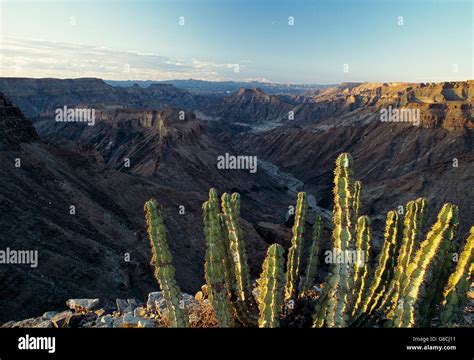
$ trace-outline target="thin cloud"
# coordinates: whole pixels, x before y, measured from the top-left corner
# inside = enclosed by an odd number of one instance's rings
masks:
[[[4,38],[1,42],[0,69],[0,76],[31,77],[54,77],[63,78],[96,77],[107,79],[126,80],[156,80],[185,79],[192,78],[206,80],[230,80],[235,77],[234,64],[222,64],[194,59],[188,61],[181,59],[174,59],[157,54],[128,51],[87,45],[45,40],[13,38]]]

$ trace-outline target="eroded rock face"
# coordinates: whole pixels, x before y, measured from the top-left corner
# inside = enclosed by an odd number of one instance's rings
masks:
[[[10,146],[16,146],[22,143],[36,141],[39,139],[35,129],[34,128],[31,121],[23,117],[22,113],[17,107],[13,106],[9,100],[0,92],[0,149],[8,144]]]
[[[380,110],[390,108],[415,110],[420,112],[420,126],[427,128],[444,128],[449,130],[474,128],[474,115],[472,105],[474,98],[474,81],[430,83],[344,83],[340,85],[314,91],[304,95],[268,95],[257,89],[242,89],[205,109],[208,113],[221,117],[224,121],[246,123],[273,122],[281,122],[291,125],[302,125],[313,124],[331,118],[332,125],[342,126],[348,123],[341,121],[340,117],[350,117],[349,121],[350,125],[380,120]]]
[[[92,310],[98,307],[99,303],[100,303],[99,299],[70,299],[66,301],[66,305],[71,309],[76,311],[77,312],[84,312]]]
[[[97,295],[111,303],[117,295],[124,298],[141,297],[156,286],[149,264],[150,252],[146,231],[143,209],[143,205],[150,197],[157,197],[167,210],[177,209],[179,204],[200,203],[203,199],[196,193],[179,192],[142,179],[102,167],[86,154],[38,141],[36,133],[27,119],[4,98],[0,96],[0,129],[6,129],[0,138],[0,154],[3,164],[0,168],[0,210],[2,214],[0,248],[34,249],[38,251],[38,267],[32,268],[28,265],[3,265],[0,274],[3,286],[0,290],[0,320],[7,320],[25,318],[46,308],[57,308],[63,305],[64,297]],[[167,224],[170,237],[179,239],[171,245],[174,252],[180,248],[194,249],[175,261],[178,281],[183,289],[198,289],[202,282],[202,259],[204,252],[204,241],[202,237],[201,215],[197,205],[195,210],[189,209],[186,219],[170,214],[177,219]],[[193,228],[192,234],[184,235],[187,230]],[[15,167],[16,159],[20,160],[20,167]]]
[[[240,90],[233,94],[224,98],[222,101],[207,107],[206,111],[222,118],[227,122],[255,123],[268,121],[275,122],[283,121],[288,118],[288,112],[292,110],[296,104],[291,97],[286,97],[266,94],[258,88],[250,89],[241,88]]]
[[[4,99],[3,113],[8,113],[10,117],[0,117],[0,125],[6,120],[21,124],[30,124],[25,131],[3,133],[1,155],[10,166],[0,166],[0,212],[5,215],[0,223],[0,247],[12,246],[12,238],[19,249],[38,249],[38,267],[16,266],[0,273],[3,286],[0,290],[0,319],[25,318],[44,309],[62,306],[63,298],[97,296],[111,303],[117,298],[142,297],[156,286],[149,263],[151,254],[146,232],[143,204],[152,197],[157,198],[163,206],[170,247],[173,253],[177,281],[183,291],[196,291],[202,284],[205,246],[202,221],[201,205],[207,197],[208,189],[213,186],[222,191],[239,191],[242,197],[242,227],[253,255],[250,261],[252,276],[257,276],[267,246],[249,222],[256,218],[272,219],[276,212],[267,204],[289,203],[293,200],[266,173],[259,173],[254,176],[243,170],[236,176],[233,170],[219,171],[216,167],[217,155],[230,150],[215,142],[203,132],[202,124],[193,117],[183,123],[173,118],[178,110],[164,110],[157,112],[118,111],[111,124],[104,120],[104,129],[95,133],[98,139],[113,139],[114,147],[108,151],[105,140],[97,149],[93,137],[85,136],[86,142],[78,146],[51,145],[42,141],[17,141],[18,138],[31,140],[37,138],[31,123]],[[131,169],[123,167],[123,157],[130,157]],[[255,182],[267,188],[266,192],[254,191]],[[15,159],[21,159],[21,168],[15,167]],[[180,206],[184,206],[186,217],[179,213]],[[64,134],[69,134],[66,126]]]
[[[175,106],[184,109],[189,109],[197,106],[193,96],[186,91],[167,84],[154,84],[146,88],[134,86],[124,88],[110,86],[100,79],[96,78],[66,79],[42,79],[20,78],[0,78],[0,90],[20,108],[26,116],[33,117],[39,114],[53,112],[56,108],[81,106],[86,104],[98,109],[119,109],[123,108],[146,109],[160,109],[167,106]]]

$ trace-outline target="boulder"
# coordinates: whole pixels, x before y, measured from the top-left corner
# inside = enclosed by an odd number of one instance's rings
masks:
[[[130,304],[124,299],[116,299],[117,312],[121,314],[132,311]]]
[[[147,310],[152,313],[156,313],[161,314],[166,310],[166,302],[162,294],[162,292],[151,292],[153,293],[149,293],[147,303]]]
[[[114,323],[114,318],[109,314],[104,316],[100,318],[99,317],[98,323],[106,326],[103,327],[112,327]]]
[[[127,314],[123,316],[122,321],[122,326],[120,327],[129,328],[134,328],[138,327],[139,323],[139,322],[141,319],[132,315],[128,314]]]
[[[141,328],[156,328],[157,326],[155,321],[151,320],[143,319],[139,319],[138,323],[138,327]]]
[[[141,307],[138,307],[134,309],[133,314],[136,317],[142,318],[146,316],[147,313],[145,308]]]
[[[66,301],[66,305],[71,309],[76,311],[77,312],[84,312],[91,311],[98,307],[99,303],[100,303],[99,299],[90,299],[85,298],[81,299],[70,299]]]

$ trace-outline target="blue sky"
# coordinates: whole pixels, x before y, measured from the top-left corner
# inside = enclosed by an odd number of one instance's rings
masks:
[[[160,80],[193,78],[209,80],[256,80],[263,79],[274,82],[301,83],[334,83],[346,81],[404,81],[419,82],[474,79],[473,48],[473,1],[377,0],[269,1],[225,0],[126,1],[15,1],[1,2],[0,55],[0,76],[17,76],[72,78],[90,76],[120,80]],[[289,25],[289,17],[294,17],[294,26]],[[184,17],[184,25],[180,25],[180,17]]]

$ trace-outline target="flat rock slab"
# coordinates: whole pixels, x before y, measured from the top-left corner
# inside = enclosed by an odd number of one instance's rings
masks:
[[[97,308],[101,300],[97,299],[90,299],[84,298],[82,299],[70,299],[66,301],[66,304],[69,308],[78,312],[90,311]]]

